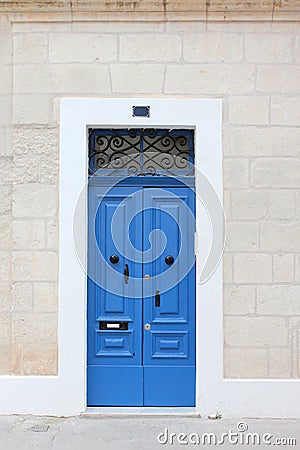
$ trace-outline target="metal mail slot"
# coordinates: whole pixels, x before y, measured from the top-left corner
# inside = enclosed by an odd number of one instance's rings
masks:
[[[120,321],[122,322],[106,322],[100,321],[99,324],[99,329],[102,330],[128,330],[128,322]]]

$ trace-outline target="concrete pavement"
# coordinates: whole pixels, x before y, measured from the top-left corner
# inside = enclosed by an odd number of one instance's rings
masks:
[[[64,418],[29,416],[0,416],[0,450],[30,450],[34,449],[45,450],[85,450],[123,450],[130,449],[135,450],[169,448],[194,448],[247,449],[285,448],[300,449],[300,419],[289,420],[273,419],[232,419],[210,420],[197,417],[145,416],[101,416],[95,415]],[[228,433],[234,443],[229,443]],[[275,440],[281,438],[281,446]],[[206,435],[212,432],[216,435]],[[292,438],[296,441],[287,441]],[[251,436],[254,432],[256,437]],[[256,439],[260,439],[260,444]]]

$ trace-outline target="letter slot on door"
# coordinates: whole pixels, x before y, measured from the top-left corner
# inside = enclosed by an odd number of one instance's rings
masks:
[[[108,322],[100,321],[99,324],[99,330],[128,330],[128,322],[123,321],[119,322]]]

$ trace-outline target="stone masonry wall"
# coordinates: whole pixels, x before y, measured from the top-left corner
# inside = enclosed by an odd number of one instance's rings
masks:
[[[224,373],[226,377],[296,378],[300,376],[300,143],[300,23],[242,22],[231,23],[179,22],[16,22],[13,26],[3,17],[0,23],[0,156],[0,250],[1,254],[0,285],[0,374],[57,374],[57,347],[58,215],[59,96],[121,97],[128,96],[223,98],[224,201],[227,224],[227,239],[224,260]]]

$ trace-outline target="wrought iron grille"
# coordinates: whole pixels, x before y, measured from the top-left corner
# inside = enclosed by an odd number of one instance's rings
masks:
[[[189,129],[176,129],[133,128],[129,129],[89,129],[89,175],[102,175],[113,176],[124,175],[128,176],[155,175],[170,175],[193,176],[194,172],[194,131]]]

